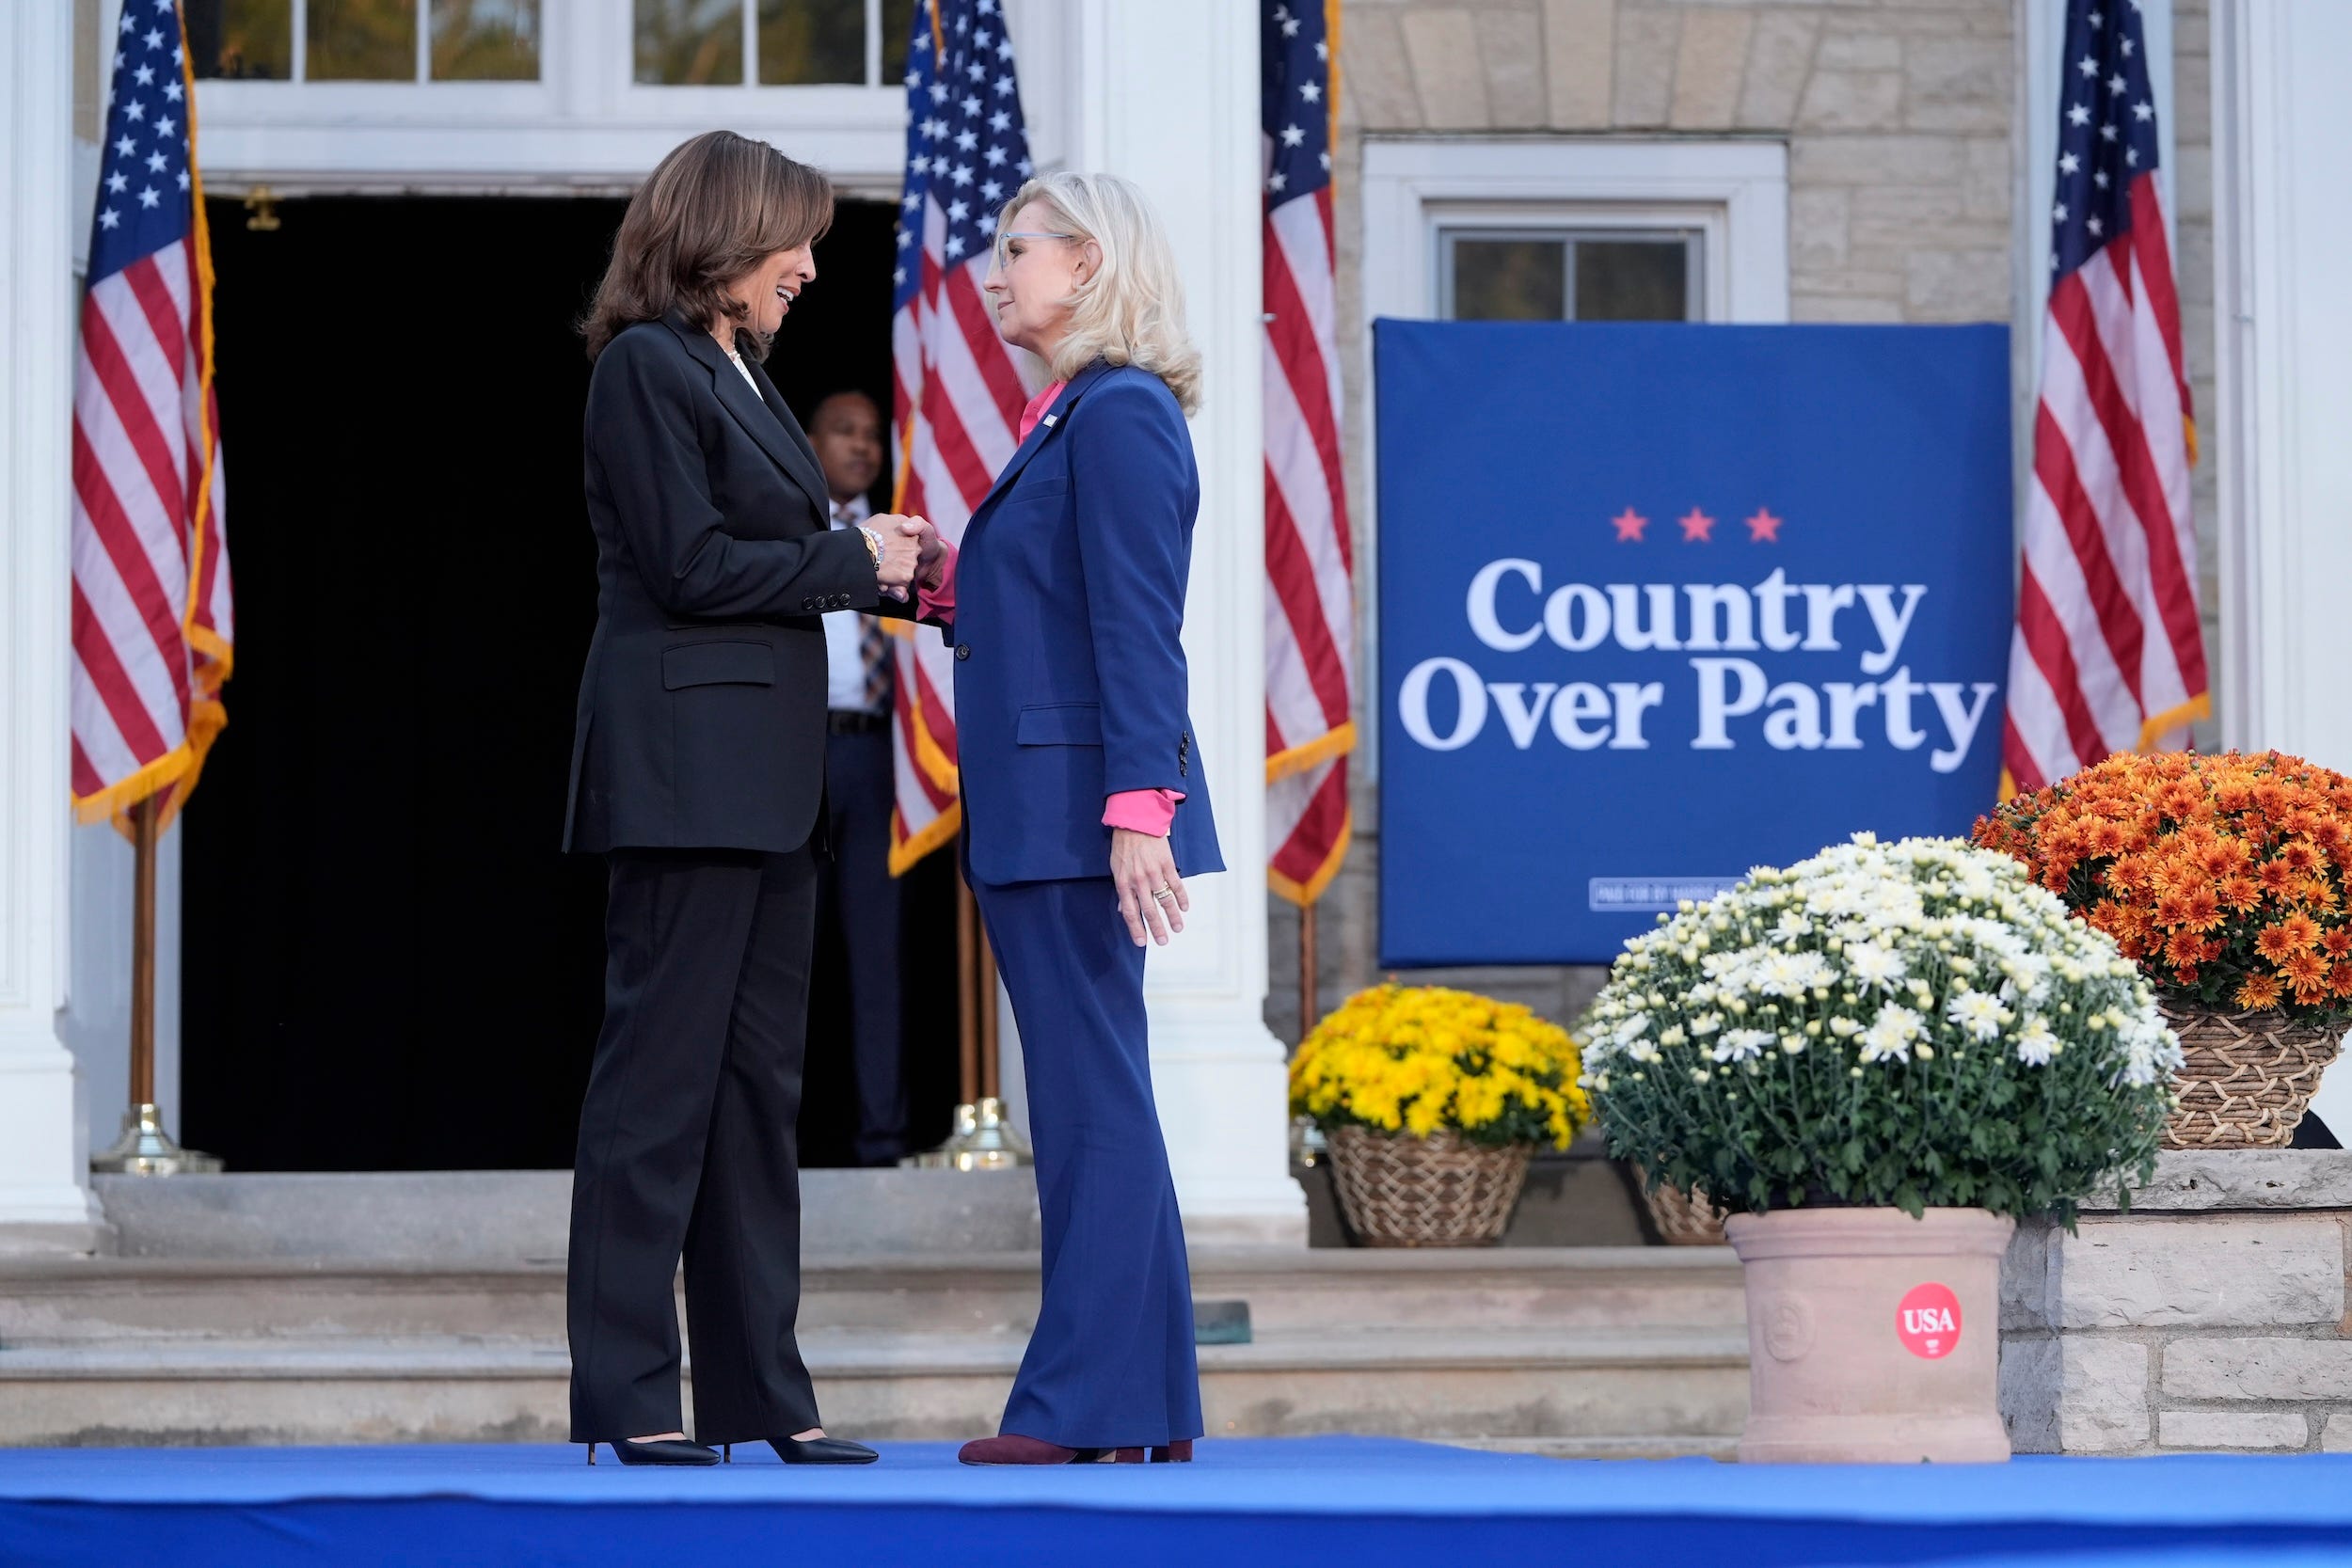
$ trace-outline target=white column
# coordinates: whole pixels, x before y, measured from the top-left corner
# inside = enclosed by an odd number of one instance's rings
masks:
[[[2273,747],[2352,773],[2352,706],[2343,698],[2343,672],[2352,668],[2352,619],[2343,614],[2344,586],[2352,574],[2352,301],[2341,289],[2342,259],[2352,245],[2352,210],[2344,203],[2343,151],[2352,145],[2352,99],[2342,90],[2342,62],[2352,57],[2352,8],[2336,0],[2223,0],[2212,12],[2217,381],[2221,594],[2217,709],[2225,744],[2249,751]],[[2342,1057],[2326,1072],[2312,1107],[2340,1138],[2352,1137],[2352,1069]]]
[[[2352,8],[2336,0],[2227,0],[2213,12],[2221,585],[2218,716],[2226,743],[2246,749],[2275,747],[2352,772],[2352,705],[2343,698],[2343,672],[2352,668],[2352,618],[2344,614],[2344,585],[2352,576],[2352,300],[2342,288],[2343,258],[2352,244],[2352,209],[2344,201],[2343,153],[2352,143],[2352,97],[2342,91],[2342,63],[2352,56]]]
[[[72,269],[72,8],[58,4],[0,7],[0,372],[7,388],[0,400],[0,1245],[90,1246],[99,1217],[86,1183],[87,1145],[72,1058],[58,1037],[58,1012],[65,1000],[68,843],[69,431],[74,292]]]
[[[1229,872],[1192,883],[1194,910],[1184,936],[1152,956],[1147,973],[1155,1087],[1187,1230],[1199,1240],[1304,1244],[1304,1196],[1289,1174],[1285,1052],[1263,1022],[1267,964],[1263,760],[1262,371],[1258,19],[1252,0],[1203,0],[1145,5],[1136,0],[1030,0],[1012,13],[1042,162],[1130,177],[1145,189],[1170,234],[1184,278],[1189,326],[1205,357],[1204,404],[1192,427],[1203,491],[1185,626],[1194,721]]]

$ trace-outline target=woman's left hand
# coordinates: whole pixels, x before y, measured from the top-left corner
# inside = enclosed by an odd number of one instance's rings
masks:
[[[1153,942],[1166,946],[1172,932],[1182,932],[1189,902],[1167,839],[1125,829],[1113,829],[1110,861],[1111,873],[1118,891],[1119,909],[1137,947]]]

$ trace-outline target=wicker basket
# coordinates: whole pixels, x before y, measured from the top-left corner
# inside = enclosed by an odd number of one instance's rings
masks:
[[[1662,1241],[1671,1244],[1696,1245],[1726,1245],[1723,1213],[1704,1200],[1664,1182],[1650,1189],[1646,1173],[1635,1166],[1635,1177],[1643,1188],[1645,1202],[1653,1224]]]
[[[1362,1244],[1376,1247],[1430,1247],[1492,1245],[1500,1241],[1522,1189],[1532,1152],[1524,1144],[1497,1148],[1475,1146],[1446,1131],[1423,1137],[1385,1134],[1359,1127],[1343,1126],[1327,1129],[1335,1185],[1349,1225]]]
[[[2340,1048],[2336,1033],[2325,1027],[2291,1022],[2276,1010],[2226,1010],[2187,1004],[2161,1003],[2165,1017],[2181,1037],[2185,1059],[2174,1081],[2181,1100],[2163,1132],[2165,1148],[2233,1148],[2288,1147],[2324,1071]]]

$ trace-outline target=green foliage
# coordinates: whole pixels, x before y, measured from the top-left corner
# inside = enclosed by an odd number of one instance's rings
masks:
[[[1655,1180],[1701,1193],[1734,1213],[1817,1204],[1979,1208],[2014,1215],[2055,1213],[2071,1225],[2077,1200],[2112,1178],[2150,1180],[2179,1053],[2145,982],[2110,939],[2071,919],[2056,897],[2031,884],[2016,862],[1951,841],[1910,841],[1885,847],[1865,838],[1785,871],[1767,871],[1631,942],[1580,1028],[1590,1090],[1613,1153],[1639,1161]]]

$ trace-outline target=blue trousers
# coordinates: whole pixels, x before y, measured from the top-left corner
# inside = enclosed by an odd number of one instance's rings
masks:
[[[1158,1445],[1202,1435],[1188,1266],[1182,1226],[1151,1083],[1143,982],[1145,953],[1131,942],[1106,878],[973,887],[1020,1028],[1041,1207],[1042,1293],[1040,1314],[1003,1418],[1001,1431],[1075,1448]]]

